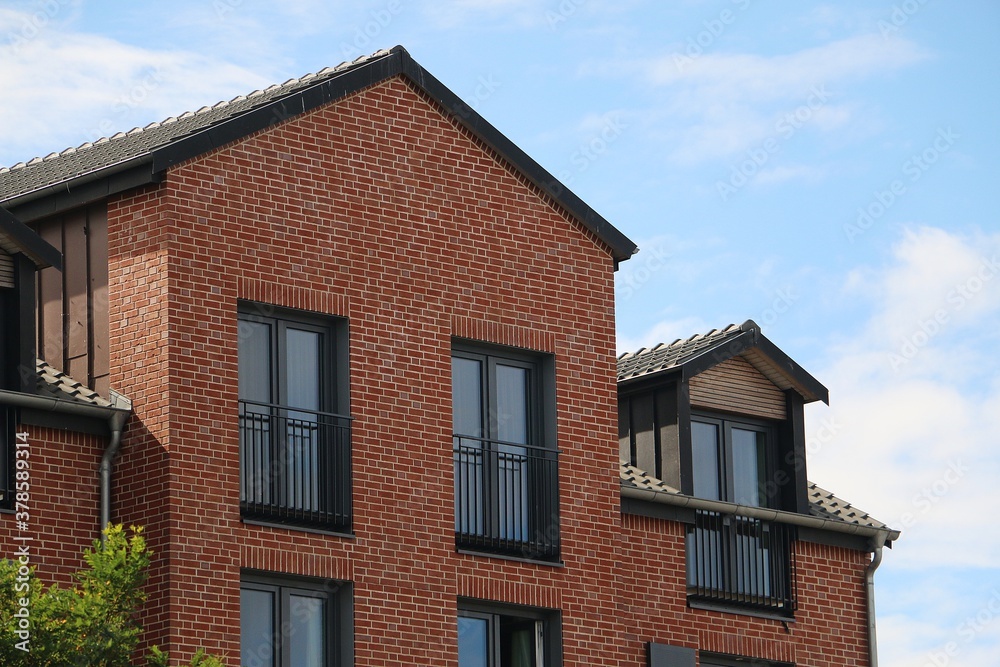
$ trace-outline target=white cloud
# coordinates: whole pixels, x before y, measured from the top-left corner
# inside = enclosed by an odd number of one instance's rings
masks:
[[[1000,423],[1000,385],[995,376],[997,331],[1000,326],[1000,265],[990,268],[993,256],[1000,256],[1000,234],[959,235],[928,227],[907,231],[895,248],[888,266],[864,271],[850,279],[849,298],[866,300],[873,309],[869,321],[851,339],[832,344],[827,368],[816,371],[830,389],[832,406],[812,409],[809,424],[831,419],[839,426],[833,439],[817,445],[810,459],[810,477],[905,532],[898,550],[892,554],[893,567],[914,571],[957,566],[989,568],[1000,578],[994,555],[1000,552],[1000,531],[992,530],[982,517],[1000,501],[996,480],[1000,478],[1000,457],[994,444]]]
[[[689,56],[682,50],[648,60],[586,66],[584,71],[618,76],[627,71],[660,89],[662,104],[648,112],[651,136],[669,143],[669,157],[677,163],[692,164],[719,159],[729,159],[772,140],[778,147],[800,132],[837,133],[838,137],[868,134],[878,112],[851,98],[852,85],[874,77],[887,75],[929,57],[914,43],[904,39],[886,39],[873,32],[786,54],[768,56],[754,54],[714,52],[711,44],[702,55]]]
[[[18,103],[0,105],[0,165],[29,160],[38,145],[55,151],[205,106],[273,83],[256,73],[229,63],[186,51],[155,50],[126,44],[101,36],[70,32],[54,24],[30,39],[1,47],[0,89],[18,91]],[[9,13],[1,18],[9,25],[18,25],[18,17]]]
[[[914,63],[927,56],[914,44],[904,39],[886,39],[876,34],[867,34],[832,42],[786,55],[770,56],[708,53],[683,61],[684,54],[673,53],[652,61],[648,66],[647,72],[651,82],[660,85],[688,82],[700,89],[712,91],[712,99],[765,100],[788,98],[799,95],[813,85],[830,85],[845,80],[854,80],[885,73]]]

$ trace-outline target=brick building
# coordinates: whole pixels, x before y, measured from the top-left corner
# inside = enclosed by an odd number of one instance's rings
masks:
[[[802,404],[827,398],[823,386],[779,351],[752,322],[622,357],[615,372],[613,272],[637,247],[397,47],[262,91],[0,171],[0,283],[3,431],[3,544],[30,529],[41,576],[63,581],[106,521],[143,525],[155,554],[144,617],[147,637],[181,659],[203,646],[235,665],[509,665],[584,665],[869,664],[870,574],[895,532],[806,481]],[[18,447],[31,450],[31,526],[20,526],[13,510],[13,470]]]

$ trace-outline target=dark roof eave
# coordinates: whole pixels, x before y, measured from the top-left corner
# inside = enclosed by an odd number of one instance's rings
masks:
[[[0,233],[13,242],[24,255],[32,260],[39,269],[51,266],[60,271],[62,270],[62,254],[55,248],[39,236],[5,208],[0,208]]]
[[[647,383],[653,379],[662,380],[673,374],[679,374],[681,379],[687,380],[725,361],[750,350],[756,350],[766,357],[792,382],[807,403],[820,400],[829,405],[829,390],[789,357],[761,333],[760,327],[752,320],[748,320],[739,327],[743,331],[737,336],[721,340],[716,344],[701,351],[677,365],[672,367],[637,377],[619,381],[618,387],[626,387],[632,384]]]
[[[596,235],[609,247],[616,266],[639,250],[636,245],[514,144],[443,84],[417,63],[402,46],[396,46],[383,55],[369,59],[312,85],[164,144],[128,161],[128,166],[149,163],[153,181],[155,175],[174,165],[230,143],[241,138],[400,74],[406,76],[416,87],[438,103],[442,108]],[[124,168],[124,162],[109,165],[15,197],[2,204],[8,207],[22,207],[34,201],[57,192],[70,190]]]
[[[901,532],[890,528],[853,523],[837,519],[825,518],[779,510],[741,505],[734,503],[704,499],[686,495],[648,489],[642,489],[624,483],[620,486],[622,496],[640,500],[693,509],[716,512],[800,526],[849,534],[871,538],[884,534],[888,544],[900,538]]]
[[[402,70],[405,75],[472,133],[478,137],[505,160],[514,166],[535,185],[575,217],[610,247],[616,263],[627,260],[638,251],[638,246],[523,151],[430,73],[419,65],[402,47],[398,47],[402,65]]]

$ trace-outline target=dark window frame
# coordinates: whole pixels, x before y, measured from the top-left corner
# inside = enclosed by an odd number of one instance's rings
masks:
[[[254,570],[242,572],[240,583],[241,597],[243,590],[254,590],[270,592],[275,595],[272,610],[274,667],[289,667],[291,645],[282,640],[291,614],[290,595],[324,599],[326,615],[323,631],[327,665],[334,667],[352,667],[354,663],[353,636],[353,585],[349,582],[339,580],[292,576]],[[245,656],[241,656],[241,664],[249,665]],[[241,650],[242,646],[242,623],[241,619]]]
[[[534,607],[469,598],[459,598],[458,603],[457,616],[485,619],[489,622],[491,647],[488,667],[500,667],[501,663],[502,648],[499,644],[499,637],[502,618],[533,621],[541,625],[542,635],[540,639],[542,656],[542,664],[536,667],[562,667],[563,662],[562,647],[562,629],[561,614],[559,610]]]
[[[723,502],[736,502],[732,432],[734,428],[766,434],[764,470],[758,472],[758,477],[764,481],[758,492],[760,502],[758,507],[776,509],[776,505],[780,504],[780,496],[768,491],[770,486],[767,482],[775,478],[779,453],[780,423],[741,415],[733,415],[704,411],[692,411],[690,419],[691,425],[691,477],[693,485],[695,465],[695,449],[694,423],[714,424],[720,437],[717,443],[718,481],[721,498]],[[692,495],[699,497],[695,494],[692,485]]]
[[[798,535],[793,526],[733,515],[699,511],[686,533],[688,604],[743,613],[748,612],[787,619],[792,618],[797,607],[796,574],[792,545]],[[702,411],[691,411],[691,494],[698,498],[694,486],[697,461],[695,423],[714,425],[718,437],[716,448],[719,498],[722,502],[737,503],[732,431],[738,429],[765,434],[763,469],[758,468],[758,507],[780,509],[782,497],[780,486],[770,483],[775,479],[781,444],[781,422],[725,413]]]
[[[15,461],[16,439],[15,433],[16,415],[16,409],[0,405],[0,511],[13,511],[16,496],[15,473]]]
[[[556,406],[554,356],[549,354],[455,338],[452,344],[451,357],[471,360],[479,363],[481,388],[479,415],[480,432],[464,434],[453,433],[455,469],[456,547],[462,551],[545,562],[558,562],[560,554],[560,520],[558,482],[558,452],[555,432]],[[486,497],[488,485],[468,484],[460,472],[461,461],[465,461],[466,469],[473,470],[482,465],[482,473],[495,481],[496,467],[504,465],[503,459],[517,456],[494,451],[483,454],[485,461],[496,459],[491,467],[488,463],[468,463],[465,456],[475,456],[476,452],[467,452],[467,441],[478,441],[484,449],[492,447],[518,449],[519,445],[503,445],[497,438],[499,432],[496,381],[498,364],[525,369],[528,374],[526,444],[522,447],[527,454],[523,461],[511,464],[518,467],[516,475],[525,475],[525,539],[503,537],[506,526],[500,525],[486,506],[491,502],[501,505],[501,484],[489,492],[488,501],[471,498],[475,515],[471,520],[462,498],[475,485]],[[463,522],[475,524],[475,528],[462,530]],[[542,485],[550,479],[552,488]]]
[[[243,339],[248,322],[268,326],[267,379],[239,377],[241,512],[244,521],[343,534],[350,534],[352,522],[351,430],[348,349],[348,322],[346,318],[240,300],[238,304],[238,334]],[[293,406],[289,397],[290,371],[287,365],[288,333],[291,329],[319,335],[316,411]],[[268,400],[264,402],[244,398],[244,382],[266,384]],[[244,351],[237,349],[241,362]]]

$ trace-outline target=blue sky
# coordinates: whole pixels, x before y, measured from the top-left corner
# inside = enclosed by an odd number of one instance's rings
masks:
[[[619,347],[623,351],[754,318],[767,336],[831,389],[831,406],[809,408],[810,478],[905,532],[877,574],[881,661],[885,667],[995,664],[1000,651],[1000,534],[991,511],[1000,504],[1000,380],[996,371],[1000,324],[1000,225],[997,200],[1000,4],[927,0],[817,2],[578,0],[321,1],[177,0],[167,3],[48,2],[0,2],[0,164],[8,165],[194,109],[397,44],[641,246],[642,251],[617,274]]]

